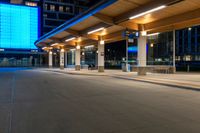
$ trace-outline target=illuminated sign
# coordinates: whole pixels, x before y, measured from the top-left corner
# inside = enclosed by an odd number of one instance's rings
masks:
[[[128,48],[128,52],[131,52],[136,53],[138,50],[137,46],[131,46],[129,47]]]
[[[34,44],[34,42],[38,39],[39,35],[39,19],[38,21],[39,15],[39,9],[36,7],[23,6],[7,4],[0,4],[0,48],[13,49],[37,49],[37,48]]]

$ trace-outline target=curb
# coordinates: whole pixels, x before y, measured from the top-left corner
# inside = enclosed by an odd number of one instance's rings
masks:
[[[68,71],[63,72],[54,70],[43,70],[45,71],[49,71],[58,73],[67,74],[76,75],[80,75],[95,76],[106,76],[120,79],[129,80],[140,82],[147,83],[155,84],[160,85],[171,87],[174,87],[187,90],[200,91],[200,88],[191,86],[186,86],[175,84],[171,84],[157,81],[149,80],[142,79],[132,78],[125,77],[112,75],[102,74],[101,75],[95,74],[93,74],[89,73],[91,74],[81,73],[67,72]]]
[[[160,85],[171,87],[174,87],[183,89],[187,90],[200,91],[200,88],[196,87],[189,86],[185,86],[174,84],[170,84],[162,82],[146,80],[142,79],[144,80],[141,79],[131,78],[122,77],[118,76],[112,76],[112,77],[120,79],[128,80],[132,80],[140,82],[148,83]]]

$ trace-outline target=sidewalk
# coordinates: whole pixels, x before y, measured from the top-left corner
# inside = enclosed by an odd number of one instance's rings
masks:
[[[76,71],[73,69],[66,69],[62,70],[58,69],[45,69],[45,71],[51,71],[61,73],[63,73],[75,75],[79,75],[96,76],[109,76],[114,78],[118,78],[128,80],[132,80],[142,82],[146,82],[156,84],[164,85],[169,86],[182,88],[187,89],[196,90],[200,91],[200,73],[183,73],[169,74],[165,74],[149,73],[145,76],[138,76],[136,72],[123,72],[120,70],[105,70],[105,72],[104,73],[100,73],[96,70],[89,70],[83,69],[80,71]]]

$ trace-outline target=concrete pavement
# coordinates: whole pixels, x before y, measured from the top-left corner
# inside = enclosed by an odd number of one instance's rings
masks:
[[[74,69],[70,68],[69,68],[62,70],[55,68],[53,69],[42,69],[45,71],[49,71],[61,73],[76,75],[80,75],[97,76],[107,76],[124,79],[150,83],[163,85],[188,89],[199,91],[200,91],[200,73],[181,73],[177,72],[176,74],[163,74],[153,73],[149,73],[145,76],[138,76],[136,72],[123,72],[120,70],[105,70],[105,72],[104,73],[100,73],[96,70],[89,70],[83,69],[80,71],[75,71]]]
[[[16,71],[0,72],[0,133],[199,133],[200,129],[199,125],[200,121],[200,93],[195,91],[179,89],[175,87],[170,87],[152,84],[114,78],[107,76],[85,76],[66,74],[51,72],[47,72],[39,70],[22,70],[20,71]]]

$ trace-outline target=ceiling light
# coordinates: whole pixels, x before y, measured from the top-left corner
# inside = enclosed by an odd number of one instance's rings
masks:
[[[101,40],[100,43],[102,45],[106,44],[105,43],[105,41]]]
[[[141,13],[133,16],[128,19],[134,19],[145,15],[151,13],[162,9],[166,7],[167,6],[163,5],[158,7],[157,7],[147,11]]]
[[[93,45],[88,45],[90,46],[85,46],[86,50],[88,48],[93,48],[95,46]]]
[[[142,36],[146,36],[147,34],[147,32],[146,31],[142,31],[141,34]]]
[[[100,31],[104,29],[104,27],[103,27],[96,29],[88,32],[88,34],[90,34]]]
[[[76,49],[80,49],[80,45],[78,45],[77,44]]]
[[[77,38],[73,37],[72,38],[66,39],[65,42],[68,42],[73,40]]]
[[[57,43],[55,43],[50,46],[55,46],[59,44]]]
[[[42,48],[43,50],[47,48],[48,47],[44,47]]]
[[[61,49],[61,52],[64,52],[64,49]]]
[[[75,49],[70,49],[70,51],[75,51]]]
[[[153,33],[151,34],[146,35],[148,36],[153,36],[161,34],[159,33]]]

